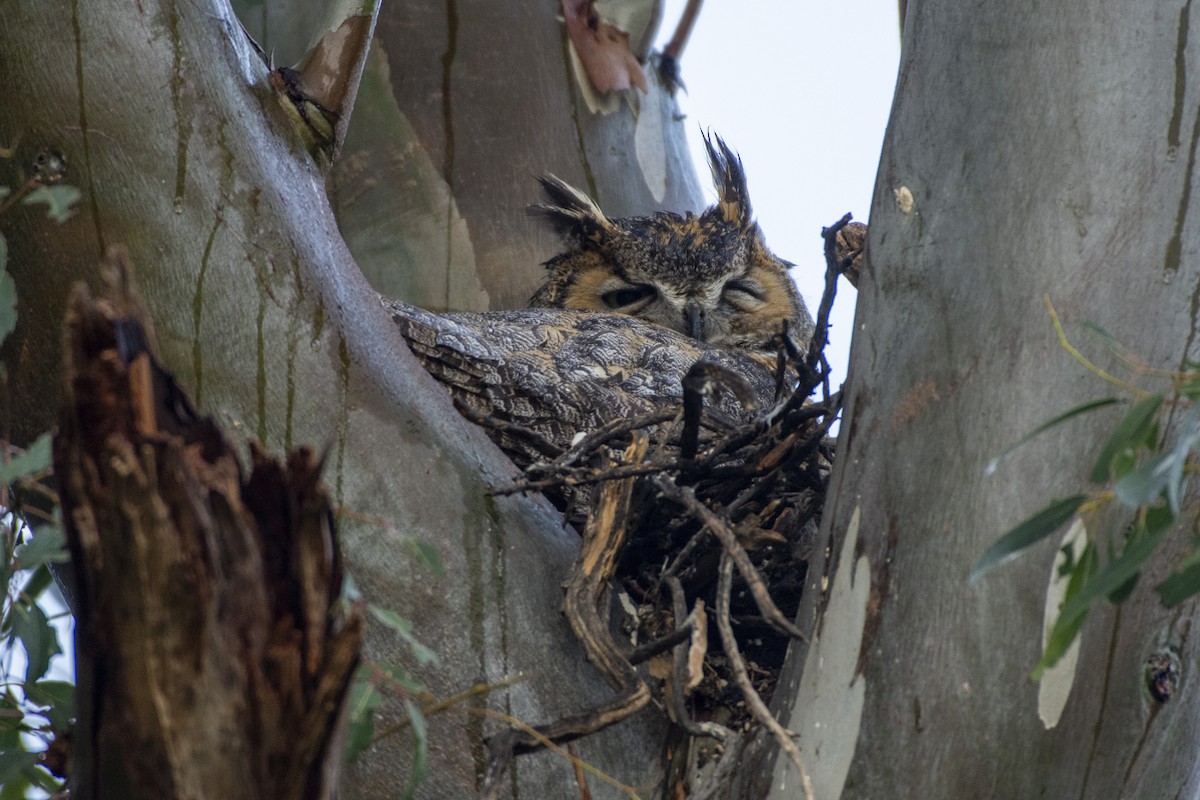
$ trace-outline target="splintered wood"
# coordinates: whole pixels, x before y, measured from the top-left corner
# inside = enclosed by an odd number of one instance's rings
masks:
[[[72,563],[77,632],[79,715],[75,736],[74,798],[333,798],[339,770],[345,701],[362,639],[362,618],[341,608],[342,573],[329,498],[319,481],[320,461],[307,447],[292,452],[284,465],[252,446],[250,475],[244,476],[235,452],[212,420],[199,415],[172,376],[155,360],[151,327],[137,302],[124,254],[112,251],[107,259],[107,296],[94,300],[82,284],[73,290],[66,319],[65,408],[53,451]]]

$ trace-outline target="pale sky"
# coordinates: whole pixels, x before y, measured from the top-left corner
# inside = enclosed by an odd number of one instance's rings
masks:
[[[743,0],[709,0],[704,6],[679,66],[687,91],[679,95],[700,177],[708,181],[700,126],[718,133],[742,156],[755,213],[772,251],[797,265],[792,274],[814,316],[823,290],[824,262],[820,230],[850,211],[856,220],[867,222],[877,166],[895,82],[900,43],[897,0]],[[834,372],[834,387],[844,379],[853,320],[854,290],[842,282],[835,305],[827,354]],[[669,40],[685,4],[684,0],[666,0],[659,46]]]

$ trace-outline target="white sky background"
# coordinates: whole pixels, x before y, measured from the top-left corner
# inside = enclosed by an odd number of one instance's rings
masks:
[[[897,0],[707,0],[680,61],[680,74],[687,88],[678,94],[699,176],[706,183],[708,174],[700,132],[701,126],[721,135],[743,160],[754,212],[773,252],[798,266],[791,272],[815,318],[824,283],[824,255],[820,231],[850,211],[857,221],[867,222],[877,167],[896,77],[900,42]],[[854,289],[842,280],[831,318],[830,341],[826,353],[833,369],[833,389],[845,379],[855,300]],[[658,48],[671,38],[686,0],[666,0]]]

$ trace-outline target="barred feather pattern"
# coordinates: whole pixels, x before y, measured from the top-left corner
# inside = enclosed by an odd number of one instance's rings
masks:
[[[410,347],[427,370],[460,402],[487,415],[528,428],[561,447],[568,447],[577,434],[588,432],[614,420],[681,406],[682,379],[697,361],[705,359],[742,377],[757,400],[759,412],[771,403],[777,390],[773,359],[760,353],[709,345],[642,319],[625,315],[545,308],[476,313],[433,313],[387,298],[380,298]],[[756,410],[744,407],[731,391],[715,390],[709,422],[716,426],[746,422]],[[521,467],[539,457],[527,445],[501,433],[492,436]]]

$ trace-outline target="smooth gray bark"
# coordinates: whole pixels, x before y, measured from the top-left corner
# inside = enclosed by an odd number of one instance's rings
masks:
[[[559,586],[578,541],[545,502],[530,497],[488,498],[486,490],[513,477],[513,468],[479,431],[465,424],[403,345],[343,242],[326,196],[324,178],[292,139],[256,59],[225,2],[51,2],[12,0],[0,16],[0,144],[17,147],[14,158],[0,164],[14,175],[44,150],[62,151],[71,166],[66,179],[84,192],[78,214],[62,227],[44,220],[41,208],[14,207],[1,220],[20,297],[20,327],[4,346],[12,396],[6,412],[19,441],[49,426],[55,408],[60,319],[68,285],[92,278],[104,247],[117,242],[129,247],[166,362],[201,405],[232,433],[258,437],[271,451],[302,443],[329,443],[326,480],[342,510],[341,530],[349,570],[368,599],[413,620],[416,635],[440,655],[442,667],[421,673],[439,696],[522,672],[527,680],[486,703],[532,723],[606,699],[611,692],[585,662],[559,614]],[[523,178],[504,208],[475,203],[478,187],[492,184],[476,145],[495,107],[456,128],[456,167],[450,179],[438,173],[446,154],[417,152],[432,167],[423,173],[453,189],[438,196],[462,210],[473,245],[478,282],[492,302],[518,305],[539,273],[524,220],[510,215],[531,199],[529,174],[548,167],[566,173],[581,149],[612,154],[628,149],[628,127],[593,134],[565,102],[537,108],[549,133],[490,141],[491,160]],[[423,797],[463,797],[473,792],[483,756],[481,735],[495,723],[455,711],[430,720],[431,762]],[[578,745],[580,756],[631,784],[649,780],[658,755],[655,718],[648,715]],[[528,96],[547,96],[543,80],[557,85],[556,96],[570,98],[562,39],[549,5],[516,3],[547,40],[524,42],[555,64],[550,78],[534,65],[525,83],[498,80],[491,90],[512,89],[509,110],[540,131]],[[393,797],[406,782],[409,741],[395,736],[369,751],[353,775],[350,797]],[[512,787],[523,797],[557,797],[576,791],[570,766],[555,756],[521,758]],[[624,213],[623,160],[612,156],[589,169],[602,200]],[[390,632],[369,632],[367,656],[385,663],[405,659],[406,647]],[[448,576],[435,580],[409,557],[412,538],[437,546]],[[665,166],[669,186],[696,186],[677,158]],[[671,152],[683,153],[677,122],[663,134]],[[396,702],[381,710],[380,728],[403,716]],[[464,35],[479,10],[463,6],[457,16]],[[519,263],[520,280],[503,278],[503,265]],[[594,796],[612,796],[612,790],[592,780]],[[471,106],[470,93],[455,102],[456,113]],[[434,268],[461,263],[453,252]],[[498,243],[505,225],[514,242]]]
[[[1087,622],[1070,693],[1058,725],[1048,730],[1039,718],[1039,686],[1028,679],[1040,653],[1044,604],[1057,542],[1047,542],[971,587],[965,581],[974,562],[1001,533],[1051,500],[1080,490],[1118,411],[1074,421],[1028,444],[989,478],[985,464],[1028,431],[1080,402],[1119,393],[1060,348],[1043,297],[1053,301],[1071,339],[1108,369],[1121,369],[1083,328],[1086,320],[1102,326],[1151,366],[1172,370],[1197,359],[1200,216],[1190,210],[1200,126],[1200,97],[1191,2],[1140,5],[1104,0],[964,4],[950,0],[923,0],[908,7],[900,77],[876,188],[851,361],[848,400],[824,527],[830,545],[826,594],[816,574],[802,617],[817,624],[818,643],[790,654],[782,720],[798,733],[820,800],[840,798],[1183,798],[1198,794],[1197,723],[1195,603],[1167,612],[1150,589],[1171,564],[1162,557],[1143,574],[1137,595],[1117,611],[1097,607]],[[1182,667],[1179,692],[1161,706],[1147,694],[1144,666],[1156,651],[1174,651]],[[799,781],[781,758],[772,774],[744,793],[748,797],[800,797]]]

